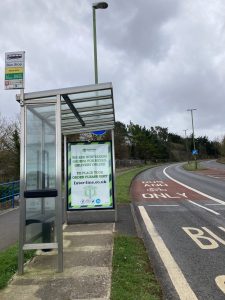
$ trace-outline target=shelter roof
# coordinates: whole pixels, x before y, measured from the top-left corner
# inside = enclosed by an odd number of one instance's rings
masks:
[[[61,118],[62,134],[67,135],[85,132],[90,132],[98,130],[110,130],[114,128],[115,119],[113,93],[113,88],[111,83],[102,83],[100,84],[83,86],[43,91],[28,93],[24,93],[24,105],[35,105],[52,104],[56,103],[57,96],[61,98]],[[51,123],[51,116],[46,114],[46,120]],[[20,101],[20,95],[17,95],[17,101]]]

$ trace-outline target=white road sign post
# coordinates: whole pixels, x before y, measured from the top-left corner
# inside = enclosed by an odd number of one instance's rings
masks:
[[[21,51],[17,52],[11,52],[5,53],[5,89],[9,90],[10,89],[24,89],[24,80],[25,60],[25,51]]]

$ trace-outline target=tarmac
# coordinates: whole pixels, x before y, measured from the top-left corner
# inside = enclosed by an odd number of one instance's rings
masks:
[[[118,205],[118,223],[112,223],[80,224],[64,225],[63,235],[64,243],[64,272],[60,273],[56,273],[57,265],[57,254],[56,250],[48,252],[37,251],[37,255],[25,265],[24,274],[20,276],[16,274],[10,282],[8,286],[0,292],[0,300],[85,300],[105,300],[110,299],[111,287],[112,264],[113,248],[113,238],[116,233],[135,236],[137,235],[135,224],[132,214],[132,205]]]

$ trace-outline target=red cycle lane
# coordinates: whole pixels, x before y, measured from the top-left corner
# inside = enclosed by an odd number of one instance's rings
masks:
[[[167,180],[145,180],[147,181],[137,179],[133,181],[131,188],[131,192],[132,200],[139,202],[142,204],[149,204],[149,202],[154,202],[165,203],[177,201],[182,200],[207,200],[208,198],[201,195],[169,179]]]

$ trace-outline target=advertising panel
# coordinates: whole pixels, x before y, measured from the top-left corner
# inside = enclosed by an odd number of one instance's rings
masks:
[[[111,141],[100,141],[102,142],[80,143],[68,143],[68,184],[67,188],[68,192],[68,210],[95,209],[100,209],[113,208],[113,193],[112,158]]]
[[[24,87],[24,78],[25,58],[25,54],[24,50],[19,52],[11,52],[5,53],[5,89],[23,89]]]

